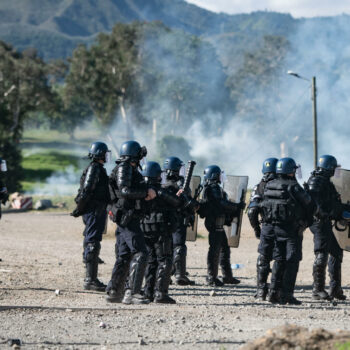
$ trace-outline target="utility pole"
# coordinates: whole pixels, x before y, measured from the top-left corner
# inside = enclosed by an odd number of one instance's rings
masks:
[[[313,119],[313,140],[314,162],[314,168],[315,170],[317,166],[318,154],[318,142],[317,121],[317,96],[316,81],[316,77],[312,77],[311,82],[311,97],[312,101]],[[310,82],[310,79],[307,78],[300,75],[299,74],[292,71],[288,71],[287,74],[291,75],[297,78]]]
[[[314,166],[315,170],[317,166],[318,154],[318,142],[317,123],[317,98],[316,81],[316,77],[312,77],[312,95],[313,115],[313,137],[314,157]]]

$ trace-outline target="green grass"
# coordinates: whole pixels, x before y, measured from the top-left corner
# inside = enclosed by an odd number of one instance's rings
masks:
[[[336,344],[336,350],[350,350],[350,341],[347,342],[342,344]]]
[[[30,191],[34,185],[40,182],[43,182],[54,173],[60,171],[64,171],[67,167],[72,166],[77,170],[82,158],[75,155],[70,154],[65,151],[58,151],[47,150],[43,151],[38,151],[39,153],[30,154],[29,156],[25,156],[25,151],[24,156],[22,163],[24,175],[23,179],[22,184],[24,191]]]

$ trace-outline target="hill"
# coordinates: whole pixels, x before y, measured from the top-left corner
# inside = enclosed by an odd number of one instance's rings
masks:
[[[27,47],[36,47],[42,56],[47,59],[69,56],[76,45],[81,42],[90,43],[98,32],[109,32],[116,22],[128,23],[134,21],[161,21],[168,27],[181,29],[194,35],[210,37],[214,36],[215,40],[221,42],[226,45],[227,34],[241,33],[235,36],[235,43],[242,46],[242,42],[251,42],[251,39],[262,34],[287,35],[292,31],[298,21],[294,19],[289,15],[270,12],[258,12],[251,14],[234,15],[218,14],[205,10],[181,0],[64,0],[34,0],[30,1],[16,0],[2,0],[0,4],[0,15],[2,19],[0,26],[0,38],[12,44],[19,49],[23,49]]]

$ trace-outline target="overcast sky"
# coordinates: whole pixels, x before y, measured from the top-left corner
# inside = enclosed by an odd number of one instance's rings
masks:
[[[289,13],[294,17],[332,16],[344,13],[350,14],[350,0],[186,0],[186,1],[215,12],[224,12],[232,14],[241,13],[248,13],[253,11],[262,10],[277,11],[275,12]]]

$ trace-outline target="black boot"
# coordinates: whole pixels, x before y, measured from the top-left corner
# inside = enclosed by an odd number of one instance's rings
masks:
[[[221,264],[221,268],[223,277],[222,278],[222,282],[225,284],[239,284],[240,282],[241,281],[233,277],[232,270],[229,262],[225,262],[225,264]]]
[[[177,302],[168,295],[168,290],[170,282],[170,278],[172,266],[171,248],[167,249],[163,248],[166,244],[162,246],[163,252],[161,255],[160,260],[158,264],[156,280],[155,288],[154,301],[155,303],[174,304]],[[171,247],[171,240],[170,245]],[[169,254],[166,253],[169,252]]]
[[[268,291],[268,286],[267,281],[268,275],[270,271],[270,261],[266,256],[260,255],[259,254],[257,261],[257,291],[255,295],[255,298],[262,301],[265,301]]]
[[[330,281],[329,296],[331,299],[346,300],[346,296],[345,296],[342,288],[341,287],[341,260],[338,260],[331,256],[329,260],[329,265],[328,272],[329,270]]]
[[[195,285],[195,282],[189,279],[186,274],[186,262],[187,252],[187,248],[184,244],[184,246],[176,246],[174,250],[174,260],[175,276],[175,280],[176,284],[181,285]]]
[[[327,292],[325,290],[325,284],[326,266],[328,258],[328,255],[323,253],[317,253],[315,261],[313,267],[313,281],[314,279],[312,295],[313,299],[318,300],[329,300],[329,296]]]
[[[303,303],[294,297],[294,292],[297,275],[299,268],[299,261],[297,262],[287,262],[286,264],[286,268],[283,277],[282,287],[281,304],[301,305]]]
[[[224,286],[224,283],[217,278],[218,272],[219,258],[220,250],[216,249],[216,250],[212,252],[212,254],[208,253],[207,264],[208,273],[207,280],[207,285],[216,287],[220,287]]]
[[[129,285],[129,289],[126,290],[122,302],[125,304],[148,304],[149,300],[144,297],[141,293],[141,289],[145,271],[146,267],[147,260],[146,253],[140,252],[135,254],[131,262],[130,266],[129,279],[128,281]]]
[[[97,266],[96,262],[91,262],[91,261],[86,263],[86,277],[84,281],[84,289],[87,290],[102,291],[102,292],[106,290],[106,285],[101,282],[97,277]]]
[[[117,260],[114,267],[112,273],[112,277],[106,289],[107,294],[105,298],[107,302],[114,303],[121,303],[125,292],[125,287],[129,271],[130,259],[121,260]]]
[[[285,267],[285,261],[283,261],[275,260],[272,271],[270,288],[269,290],[268,297],[268,301],[273,304],[278,303],[281,301],[281,295],[282,281],[284,273]]]
[[[87,246],[87,249],[89,249],[86,260],[86,276],[84,282],[84,289],[87,290],[101,291],[105,291],[106,287],[107,286],[97,279],[98,271],[98,263],[99,245],[97,244],[90,244],[90,242]]]

